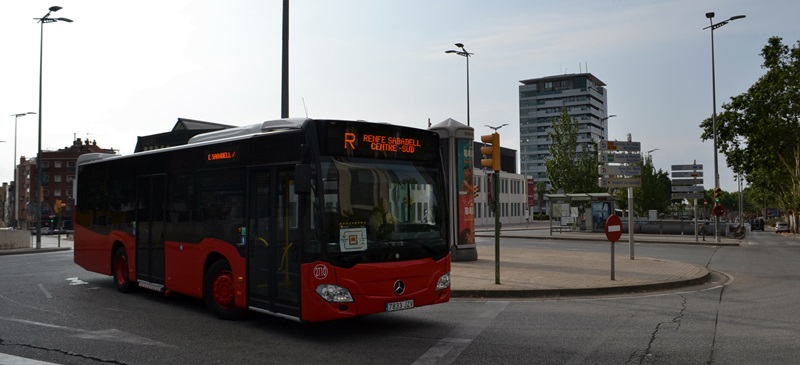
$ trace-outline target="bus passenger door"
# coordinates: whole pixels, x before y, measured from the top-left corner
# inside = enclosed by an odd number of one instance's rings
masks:
[[[165,188],[165,175],[153,175],[151,176],[141,176],[137,178],[137,196],[136,219],[136,253],[137,279],[159,284],[164,284],[164,238],[166,197]]]
[[[259,169],[250,171],[249,177],[248,220],[248,289],[250,306],[299,318],[300,314],[299,307],[299,265],[298,256],[299,248],[297,218],[297,197],[294,193],[293,170]]]

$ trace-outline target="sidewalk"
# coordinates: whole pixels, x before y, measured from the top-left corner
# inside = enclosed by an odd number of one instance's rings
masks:
[[[72,250],[74,244],[72,238],[67,239],[65,234],[61,234],[60,243],[57,235],[41,235],[41,241],[40,248],[36,249],[36,237],[31,235],[30,246],[25,248],[0,249],[0,256],[7,255],[27,254],[34,253],[42,253],[64,251]]]
[[[614,280],[611,280],[611,252],[596,253],[534,248],[513,248],[503,247],[502,240],[507,238],[541,240],[608,241],[605,234],[580,231],[550,232],[548,222],[534,222],[527,224],[504,225],[500,236],[501,243],[499,273],[500,284],[497,283],[494,246],[478,247],[478,261],[452,261],[451,284],[453,297],[531,297],[576,295],[609,294],[664,289],[703,283],[711,275],[706,268],[684,263],[636,256],[631,260],[628,253],[629,237],[626,233],[615,245]],[[694,238],[694,235],[668,235],[634,234],[634,244],[652,243],[671,244],[738,245],[740,241],[722,236],[717,244],[712,236]],[[477,226],[476,237],[494,237],[494,228]]]

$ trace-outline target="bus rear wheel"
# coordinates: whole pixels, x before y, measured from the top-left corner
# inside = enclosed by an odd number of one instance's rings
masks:
[[[131,292],[132,290],[136,288],[136,284],[131,281],[128,275],[129,269],[129,265],[126,251],[124,247],[119,247],[115,252],[113,262],[113,277],[115,285],[118,291],[125,293]]]
[[[218,260],[211,265],[205,273],[204,282],[204,299],[209,309],[219,318],[229,320],[236,319],[241,316],[241,309],[235,306],[235,298],[234,277],[229,264],[224,260]]]

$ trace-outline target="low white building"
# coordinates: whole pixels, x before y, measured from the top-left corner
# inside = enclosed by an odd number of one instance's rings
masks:
[[[500,222],[504,224],[526,223],[526,217],[530,217],[531,210],[527,206],[528,198],[526,180],[523,175],[510,173],[501,170],[500,175],[500,195],[499,202]],[[475,223],[476,229],[480,229],[494,226],[494,215],[491,210],[488,203],[488,186],[486,170],[475,168],[473,175],[474,185],[478,187],[478,194],[475,198]],[[536,211],[535,206],[533,211]]]

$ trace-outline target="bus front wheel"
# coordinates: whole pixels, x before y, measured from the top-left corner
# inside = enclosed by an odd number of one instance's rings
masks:
[[[204,300],[211,311],[219,318],[228,320],[240,318],[241,310],[235,304],[235,298],[234,277],[229,264],[224,260],[218,260],[211,265],[205,273],[204,284]]]
[[[131,292],[137,285],[131,281],[128,274],[129,270],[129,264],[125,248],[120,246],[115,252],[113,262],[113,277],[116,288],[121,292],[126,293]]]

